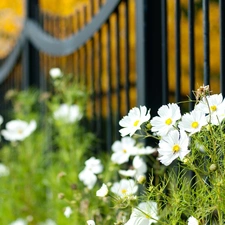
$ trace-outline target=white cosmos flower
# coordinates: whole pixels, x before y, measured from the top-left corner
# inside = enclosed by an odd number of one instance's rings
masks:
[[[50,76],[54,79],[58,78],[63,76],[62,71],[58,68],[51,68],[49,72]]]
[[[159,145],[159,150],[158,148],[159,155],[160,155],[158,159],[159,159],[161,163],[167,166],[171,164],[173,160],[174,160],[179,157],[182,160],[190,151],[189,149],[188,151],[189,138],[185,132],[184,131],[180,131],[180,133],[176,130],[172,130],[174,131],[170,131],[167,136],[160,140]]]
[[[37,125],[36,126],[36,121],[33,120],[29,123],[26,122],[21,120],[13,120],[7,123],[6,124],[6,129],[2,130],[1,133],[4,138],[9,141],[21,141],[25,139],[27,137],[35,130]]]
[[[4,164],[0,163],[0,177],[7,176],[8,176],[10,172],[9,171],[8,166],[7,168]]]
[[[192,216],[188,218],[188,225],[198,225],[199,224],[197,219],[194,217]]]
[[[202,112],[197,110],[194,110],[189,113],[187,113],[182,116],[182,119],[179,123],[179,128],[184,130],[190,133],[191,136],[193,134],[200,131],[203,126],[207,125],[207,120],[205,116],[205,113]]]
[[[81,181],[83,182],[86,187],[87,185],[87,187],[90,191],[94,186],[97,180],[97,176],[91,171],[85,168],[85,169],[80,172],[78,176],[80,180]]]
[[[92,220],[88,220],[87,223],[87,225],[95,225],[95,222]]]
[[[104,197],[107,196],[108,192],[108,188],[106,184],[103,183],[101,188],[96,192],[96,196],[100,197]]]
[[[88,189],[92,189],[94,186],[97,180],[97,176],[94,174],[98,174],[102,172],[103,170],[103,166],[100,160],[95,158],[96,157],[91,157],[90,159],[86,160],[85,165],[85,166],[84,170],[81,171],[78,176],[80,180],[84,183],[84,185],[88,187]]]
[[[94,173],[94,174],[98,174],[102,172],[103,170],[103,166],[100,159],[96,159],[95,157],[93,157],[89,158],[88,160],[86,160],[85,164],[85,168],[90,171]]]
[[[66,216],[68,219],[73,212],[70,206],[67,206],[64,211],[65,218]]]
[[[27,225],[27,221],[23,219],[20,218],[18,219],[8,225]]]
[[[125,116],[119,121],[119,125],[123,128],[118,131],[120,132],[122,137],[128,135],[132,136],[136,131],[141,129],[141,125],[145,122],[147,122],[150,118],[150,110],[147,111],[147,110],[146,106],[140,106],[140,109],[136,107],[132,108],[129,112],[127,116]]]
[[[73,123],[80,120],[82,118],[82,114],[78,105],[74,104],[75,105],[61,104],[57,110],[55,111],[53,115],[56,120],[61,120],[65,122],[66,123]]]
[[[157,203],[153,201],[146,201],[148,202],[143,202],[139,204],[137,208],[134,208],[130,217],[130,219],[123,225],[150,225],[153,223],[157,223],[157,221],[159,218],[157,214]]]
[[[136,152],[135,141],[135,140],[130,137],[124,137],[120,140],[122,141],[116,141],[113,143],[112,148],[113,153],[111,157],[111,159],[114,163],[121,164],[127,162],[128,162],[130,156],[135,154],[134,153]]]
[[[202,111],[204,113],[208,114],[207,119],[208,117],[208,122],[210,122],[214,125],[218,125],[225,117],[225,101],[223,98],[222,94],[216,94],[208,96],[207,95],[206,99],[204,98],[197,104],[195,108],[198,110]],[[209,111],[210,113],[212,115],[209,115]]]
[[[124,197],[135,194],[137,192],[138,188],[138,186],[136,185],[134,180],[132,179],[121,179],[120,182],[116,182],[112,185],[111,190],[111,191],[117,195],[118,195],[123,198]]]
[[[180,109],[178,105],[173,103],[171,104],[161,106],[158,110],[158,116],[153,117],[151,121],[150,122],[152,126],[151,130],[154,132],[157,132],[158,135],[163,136],[167,134],[171,129],[172,131],[174,124],[175,126],[176,121],[180,119],[181,117]]]

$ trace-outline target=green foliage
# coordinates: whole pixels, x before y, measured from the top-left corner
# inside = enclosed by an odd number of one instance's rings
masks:
[[[29,225],[35,225],[50,219],[56,222],[56,224],[85,224],[88,219],[94,217],[101,217],[99,210],[96,206],[99,202],[94,196],[93,201],[89,190],[85,188],[84,184],[79,181],[78,174],[82,169],[87,158],[92,156],[95,145],[96,139],[95,135],[87,130],[83,124],[86,120],[84,114],[86,105],[89,95],[82,86],[78,86],[73,80],[71,75],[64,75],[62,78],[52,79],[52,91],[47,93],[42,93],[34,88],[22,91],[10,90],[7,94],[7,98],[12,104],[8,120],[18,119],[29,122],[34,119],[37,123],[37,129],[28,137],[21,141],[8,142],[3,138],[1,143],[0,160],[5,164],[11,173],[7,176],[1,176],[0,219],[0,224],[9,224],[19,218],[25,219]],[[62,119],[54,119],[53,115],[62,102],[70,105],[75,104],[79,106],[80,111],[83,115],[82,119],[71,123],[67,123]],[[64,214],[64,211],[67,206],[71,207],[73,212],[68,219]]]

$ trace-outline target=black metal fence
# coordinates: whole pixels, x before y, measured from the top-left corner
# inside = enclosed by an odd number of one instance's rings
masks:
[[[185,2],[178,0],[160,0],[156,1],[142,0],[114,0],[100,1],[90,0],[89,4],[74,12],[74,14],[65,18],[51,15],[40,10],[37,0],[33,0],[27,5],[28,15],[23,30],[13,51],[5,60],[1,62],[0,73],[1,88],[2,96],[8,88],[26,88],[31,85],[35,85],[44,90],[48,89],[48,70],[53,67],[59,67],[66,73],[73,73],[76,80],[85,84],[93,94],[88,105],[88,117],[92,120],[91,127],[95,133],[105,141],[105,148],[110,149],[113,141],[119,138],[119,127],[118,122],[133,106],[144,105],[152,109],[150,114],[154,115],[160,106],[171,101],[181,101],[186,94],[193,98],[192,91],[202,84],[212,84],[215,90],[225,94],[225,85],[224,81],[225,73],[224,63],[225,45],[224,25],[225,15],[225,2],[221,0],[205,0],[199,1],[189,0]],[[215,41],[218,46],[217,58],[219,62],[217,70],[211,72],[211,59],[215,57],[211,52],[211,38],[210,9],[216,10],[213,15],[218,17],[218,30],[217,35],[219,41]],[[199,62],[198,49],[202,45],[202,61]],[[196,21],[200,14],[202,15],[201,22]],[[202,33],[200,42],[196,33]],[[217,36],[213,32],[213,37]]]

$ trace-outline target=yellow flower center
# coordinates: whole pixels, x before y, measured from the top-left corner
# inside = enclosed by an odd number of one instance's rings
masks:
[[[23,132],[23,130],[19,129],[17,132],[20,134],[24,133]]]
[[[170,118],[169,118],[164,122],[168,125],[170,125],[172,123],[172,119]]]
[[[127,150],[125,149],[121,150],[124,152],[122,153],[127,153]]]
[[[173,152],[176,153],[180,151],[180,146],[176,144],[176,145],[173,146]]]
[[[212,111],[216,111],[217,109],[218,108],[214,105],[210,107]]]
[[[199,123],[195,121],[196,122],[193,122],[191,126],[193,127],[191,128],[197,128],[199,125]]]
[[[123,189],[121,190],[122,194],[126,194],[127,190],[125,189]]]
[[[138,126],[139,122],[139,120],[136,120],[133,125],[136,126]]]

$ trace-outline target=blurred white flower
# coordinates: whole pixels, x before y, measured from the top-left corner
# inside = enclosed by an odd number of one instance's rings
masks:
[[[80,181],[82,181],[83,182],[85,186],[87,186],[88,189],[92,189],[94,186],[97,180],[97,176],[92,172],[89,170],[85,168],[85,169],[80,172],[78,176]]]
[[[3,122],[3,118],[0,114],[0,126]]]
[[[58,225],[55,223],[56,222],[51,219],[47,219],[47,220],[38,224],[39,225]]]
[[[171,104],[161,106],[158,110],[158,116],[153,117],[151,121],[150,122],[152,126],[151,130],[154,132],[157,132],[158,135],[162,136],[166,135],[169,131],[174,129],[173,126],[175,125],[176,121],[180,119],[181,117],[180,109],[178,105],[173,103]]]
[[[33,120],[29,123],[26,122],[21,120],[13,120],[7,123],[6,124],[6,129],[2,130],[1,133],[4,138],[9,141],[21,141],[25,139],[27,137],[35,130],[37,126],[36,121]]]
[[[122,137],[128,135],[132,136],[136,131],[141,129],[141,125],[145,122],[147,122],[150,118],[150,110],[147,111],[147,110],[146,106],[140,106],[140,109],[136,107],[132,108],[129,112],[127,116],[125,116],[119,121],[119,125],[123,128],[118,131],[120,132]]]
[[[64,213],[65,217],[69,218],[72,213],[73,213],[71,207],[67,206],[64,211]]]
[[[111,191],[117,195],[118,195],[123,198],[124,197],[135,194],[137,192],[138,188],[137,184],[134,183],[136,182],[132,179],[121,179],[120,182],[116,182],[112,185],[111,190]]]
[[[128,169],[130,170],[120,170],[118,171],[120,175],[127,177],[134,177],[136,173],[136,170],[132,169]]]
[[[94,186],[97,180],[97,176],[94,174],[98,174],[102,172],[103,170],[103,166],[100,160],[95,158],[96,157],[92,157],[86,161],[85,164],[85,168],[80,172],[78,176],[80,180],[81,181],[85,184],[84,185],[88,187],[88,189],[92,189]]]
[[[188,218],[188,225],[198,225],[199,224],[197,219],[194,217],[192,216]]]
[[[137,151],[135,145],[135,140],[130,137],[124,137],[120,140],[122,141],[115,141],[112,146],[112,151],[114,152],[111,157],[111,159],[114,163],[121,164],[125,162],[128,162],[130,155],[134,155]]]
[[[147,165],[143,159],[144,158],[142,158],[139,156],[135,156],[133,160],[133,166],[136,172],[135,176],[136,178],[140,176],[140,175],[144,175],[147,171]]]
[[[9,171],[8,166],[7,168],[4,164],[0,163],[0,177],[7,176],[8,176],[10,172]]]
[[[100,189],[96,192],[96,196],[101,197],[103,197],[107,196],[108,192],[108,188],[106,184],[103,183]]]
[[[95,225],[95,222],[92,220],[88,220],[87,223],[89,225]]]
[[[147,201],[149,202],[143,202],[139,204],[137,208],[134,208],[130,217],[130,219],[123,225],[150,225],[153,223],[157,223],[157,221],[159,218],[157,214],[157,203],[152,201]]]
[[[88,159],[88,161],[87,159],[85,163],[86,169],[94,173],[94,174],[98,174],[102,172],[103,170],[103,166],[100,159],[96,159],[95,157],[92,157]]]
[[[167,136],[164,137],[159,143],[159,147],[158,151],[160,155],[158,159],[159,159],[161,163],[167,166],[171,164],[173,160],[174,160],[179,157],[182,160],[190,151],[189,149],[188,151],[189,138],[185,132],[183,131],[180,132],[180,133],[176,130],[172,130],[174,131],[170,131]]]
[[[156,152],[156,149],[149,146],[145,146],[147,147],[142,147],[140,148],[136,147],[136,152],[133,153],[133,155],[148,155],[153,153]]]
[[[183,115],[181,120],[178,125],[180,129],[182,129],[190,133],[191,136],[193,134],[200,131],[202,127],[206,125],[207,123],[206,117],[204,113],[198,110],[194,110],[189,113],[187,113]]]
[[[66,123],[73,123],[80,120],[82,117],[83,116],[78,105],[75,105],[61,104],[57,110],[53,113],[54,119],[59,120],[61,120],[65,122]]]
[[[28,224],[26,220],[20,218],[11,223],[8,225],[27,225]]]
[[[58,68],[51,68],[49,72],[50,76],[54,79],[58,78],[63,76],[62,71]]]

